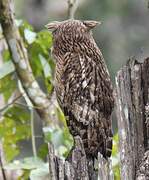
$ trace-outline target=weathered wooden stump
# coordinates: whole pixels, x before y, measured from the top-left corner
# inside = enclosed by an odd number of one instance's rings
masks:
[[[113,175],[111,167],[111,161],[109,160],[105,160],[101,154],[99,152],[98,165],[98,171],[97,169],[95,170],[93,166],[93,162],[87,159],[84,149],[82,141],[80,137],[79,136],[75,136],[77,137],[74,137],[75,142],[75,146],[73,150],[72,149],[71,154],[68,160],[64,161],[63,161],[54,154],[54,149],[52,144],[49,144],[49,168],[51,180],[93,180],[97,179],[102,180],[113,180]]]
[[[149,159],[147,150],[149,146],[149,140],[148,142],[149,136],[149,58],[147,58],[141,63],[134,59],[129,60],[126,66],[125,66],[117,73],[116,82],[116,104],[118,125],[119,139],[120,162],[121,172],[121,180],[143,180],[142,177],[145,179],[149,179],[149,167],[148,159]]]

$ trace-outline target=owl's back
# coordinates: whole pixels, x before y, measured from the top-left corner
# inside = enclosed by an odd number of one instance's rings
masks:
[[[63,111],[65,116],[66,116],[67,124],[72,135],[74,136],[78,135],[82,138],[84,145],[85,150],[87,155],[97,157],[98,150],[106,157],[111,155],[112,142],[111,119],[111,115],[114,104],[113,94],[112,90],[112,86],[107,68],[101,53],[93,39],[91,34],[83,36],[80,34],[74,36],[74,39],[72,34],[70,42],[68,40],[69,36],[64,39],[65,32],[61,31],[64,33],[62,38],[56,40],[54,44],[53,54],[56,61],[55,86],[57,97],[59,104]],[[77,39],[80,38],[79,42]]]

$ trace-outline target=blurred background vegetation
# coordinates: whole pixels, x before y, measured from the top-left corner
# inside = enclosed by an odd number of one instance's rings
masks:
[[[79,0],[79,5],[78,9],[76,13],[76,19],[88,20],[92,19],[101,21],[103,23],[94,30],[94,36],[98,45],[101,49],[108,65],[110,71],[114,80],[115,74],[119,69],[126,61],[130,56],[136,56],[140,55],[148,50],[149,42],[147,38],[149,35],[149,22],[148,24],[149,12],[147,6],[147,0],[85,0]],[[67,0],[28,0],[24,1],[20,0],[15,0],[16,4],[16,14],[18,18],[22,18],[26,20],[35,27],[36,30],[40,30],[44,28],[44,24],[50,21],[57,20],[63,20],[67,19],[67,10],[68,6],[67,4]]]
[[[8,164],[4,167],[8,170],[21,170],[20,179],[27,179],[30,175],[30,179],[46,179],[48,172],[48,167],[46,161],[46,156],[48,151],[47,146],[47,142],[52,141],[55,147],[57,155],[62,157],[66,157],[73,144],[72,138],[69,134],[68,130],[66,126],[65,119],[60,109],[55,101],[51,107],[51,116],[58,125],[54,129],[48,126],[43,126],[43,124],[25,96],[18,98],[21,88],[13,66],[11,62],[11,57],[3,39],[1,32],[0,35],[0,117],[0,132],[1,144],[3,147],[5,156],[5,160]],[[102,22],[102,24],[94,30],[94,37],[104,56],[114,83],[114,77],[121,66],[125,64],[128,59],[133,56],[138,58],[147,54],[149,43],[148,39],[149,35],[149,25],[148,21],[149,11],[147,7],[147,0],[80,0],[76,14],[76,19],[98,20]],[[52,35],[43,26],[50,21],[57,20],[59,21],[67,19],[67,13],[68,7],[67,0],[15,0],[15,5],[16,21],[28,52],[31,66],[35,77],[44,91],[49,95],[53,90],[53,86],[52,84],[55,64],[50,56],[50,48],[52,45]],[[117,147],[118,139],[115,116],[113,119],[114,134],[115,132],[112,159],[115,179],[119,180],[119,156]]]

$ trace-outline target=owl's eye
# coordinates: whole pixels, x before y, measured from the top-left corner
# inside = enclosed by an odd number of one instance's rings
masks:
[[[55,36],[58,34],[58,28],[57,28],[52,31],[52,35]]]
[[[57,29],[56,29],[52,31],[52,35],[53,33],[55,36]]]

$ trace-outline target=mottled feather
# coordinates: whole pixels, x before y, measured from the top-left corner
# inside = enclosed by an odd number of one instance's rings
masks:
[[[55,88],[57,97],[59,104],[62,109],[67,120],[67,124],[72,135],[74,136],[78,135],[82,138],[84,145],[87,156],[97,157],[98,152],[101,152],[105,157],[109,157],[111,155],[112,143],[111,116],[114,104],[112,85],[108,71],[105,62],[101,53],[94,40],[91,31],[91,29],[98,23],[94,21],[86,21],[82,22],[78,20],[69,20],[67,21],[61,22],[50,25],[48,25],[48,28],[53,30],[53,55],[56,62],[55,84]]]

